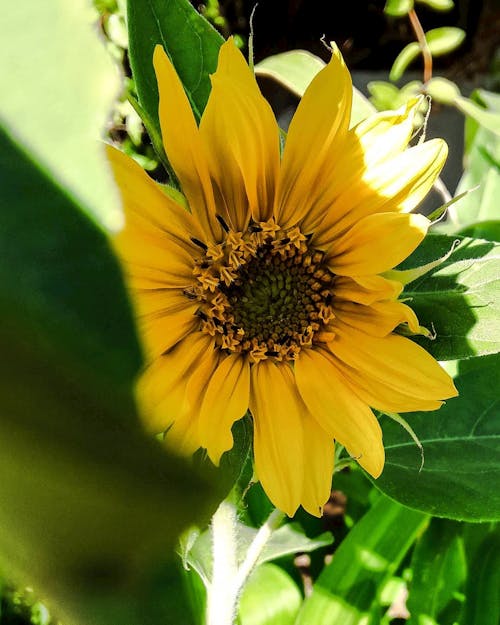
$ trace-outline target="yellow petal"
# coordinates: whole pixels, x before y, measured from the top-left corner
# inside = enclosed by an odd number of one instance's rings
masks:
[[[182,403],[179,406],[175,420],[165,435],[165,444],[173,451],[182,455],[191,455],[199,448],[203,446],[203,442],[200,436],[200,408],[208,385],[218,365],[219,359],[218,350],[211,349],[204,354],[196,364],[186,382]]]
[[[109,161],[121,195],[125,214],[125,229],[130,226],[140,227],[144,230],[159,234],[166,233],[176,240],[185,242],[189,248],[194,247],[189,238],[194,237],[203,240],[203,232],[194,218],[181,206],[170,197],[164,194],[160,188],[133,159],[110,145],[106,145],[106,153]]]
[[[199,434],[203,447],[207,448],[208,455],[214,464],[218,465],[222,454],[233,447],[233,439],[231,431],[233,423],[243,417],[248,409],[250,388],[250,367],[248,361],[238,353],[232,353],[222,360],[213,374],[206,390],[200,410],[200,430]]]
[[[315,516],[321,516],[323,506],[329,498],[331,491],[331,485],[334,466],[334,454],[335,450],[333,438],[321,427],[311,415],[306,414],[303,420],[304,451],[305,465],[303,490],[301,504],[306,511]]]
[[[335,332],[335,324],[337,319],[346,324],[373,336],[381,337],[386,336],[394,330],[399,324],[407,323],[411,331],[415,333],[419,333],[420,329],[418,320],[413,310],[408,306],[401,302],[392,301],[380,302],[376,302],[369,306],[351,302],[336,301],[334,309],[336,319],[332,321],[332,327]]]
[[[198,220],[207,237],[215,242],[220,236],[220,227],[215,217],[215,206],[212,185],[200,135],[193,113],[181,82],[170,60],[161,46],[157,45],[154,50],[153,61],[158,84],[159,96],[159,118],[165,150],[178,178],[191,210]]]
[[[326,161],[322,169],[322,186],[314,196],[310,211],[305,215],[301,225],[304,232],[315,232],[319,234],[343,217],[335,203],[338,198],[346,191],[351,194],[353,188],[357,188],[366,171],[383,161],[399,154],[407,145],[413,131],[413,121],[420,100],[414,99],[397,111],[378,113],[361,122],[347,133],[341,152],[341,158],[331,158]]]
[[[279,224],[286,227],[294,225],[306,214],[315,203],[316,194],[321,193],[324,186],[322,175],[325,164],[342,158],[342,145],[349,126],[352,98],[352,85],[350,76],[338,49],[335,49],[329,64],[317,74],[307,89],[294,115],[289,128],[283,155],[282,168],[274,213]]]
[[[335,330],[336,336],[328,346],[332,353],[352,368],[357,370],[370,380],[377,381],[411,397],[427,400],[442,400],[456,396],[457,392],[451,378],[430,354],[421,347],[407,338],[393,334],[383,338],[371,336],[337,321]]]
[[[241,53],[230,38],[220,49],[218,67],[212,78],[212,90],[200,126],[200,133],[206,148],[211,173],[220,192],[225,208],[225,217],[234,230],[242,231],[247,227],[251,212],[254,221],[265,221],[271,217],[274,198],[276,181],[279,169],[279,142],[278,127],[272,110],[260,92],[254,76]]]
[[[380,425],[367,404],[359,399],[345,383],[327,352],[317,349],[302,349],[295,364],[295,373],[299,391],[308,409],[330,436],[344,445],[352,456],[374,477],[378,477],[382,471],[385,458]]]
[[[349,366],[332,354],[331,354],[336,366],[344,381],[361,400],[367,403],[371,407],[384,412],[397,412],[430,411],[436,410],[442,406],[443,402],[433,399],[416,398],[396,389],[381,379],[372,379],[362,372]]]
[[[304,477],[304,444],[302,420],[303,416],[303,406],[297,391],[290,368],[287,364],[277,364],[265,359],[252,367],[251,392],[250,406],[254,422],[254,448],[256,473],[266,493],[275,506],[282,510],[289,516],[293,516],[302,500]]]
[[[366,305],[370,305],[376,302],[384,300],[394,300],[398,298],[403,289],[403,285],[399,282],[394,280],[390,280],[377,275],[371,276],[357,276],[353,277],[341,276],[337,277],[335,281],[335,298]]]
[[[153,362],[144,372],[138,382],[136,391],[139,405],[146,425],[151,432],[162,432],[168,427],[180,412],[184,398],[187,385],[190,377],[204,357],[208,357],[214,350],[214,340],[209,336],[201,332],[194,332],[189,334],[171,350]]]
[[[364,169],[368,169],[387,159],[397,155],[407,147],[413,133],[413,122],[420,106],[420,98],[413,98],[398,110],[381,112],[371,116],[359,123],[352,131],[357,138],[363,151]]]
[[[145,347],[148,360],[153,360],[170,349],[191,333],[194,332],[199,324],[199,319],[195,315],[198,306],[187,300],[184,307],[179,310],[172,310],[158,314],[150,314],[140,318],[138,322],[140,330],[140,335]]]
[[[164,282],[173,286],[186,287],[194,282],[193,273],[194,262],[193,257],[186,249],[168,236],[160,234],[151,235],[134,228],[126,228],[115,237],[115,247],[125,263],[130,266],[130,274],[141,274],[141,268],[151,269],[164,275]]]
[[[355,225],[332,246],[328,263],[330,268],[335,274],[357,276],[377,274],[394,267],[411,254],[425,237],[430,221],[422,215],[416,214],[380,213],[366,217]]]
[[[318,227],[313,240],[315,245],[325,249],[345,231],[364,217],[382,212],[408,212],[414,209],[428,193],[439,174],[447,157],[447,144],[439,139],[433,139],[420,145],[413,147],[398,155],[382,161],[376,165],[360,171],[356,181],[352,182],[335,200],[324,219]]]

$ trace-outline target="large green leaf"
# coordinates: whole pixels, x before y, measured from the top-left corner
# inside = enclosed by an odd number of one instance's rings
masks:
[[[0,73],[4,86],[0,103],[0,118],[46,169],[62,184],[82,201],[82,206],[109,228],[117,228],[122,218],[117,195],[99,138],[106,124],[109,109],[119,89],[118,75],[108,54],[97,38],[92,21],[98,19],[87,0],[52,0],[48,2],[8,2],[2,9],[2,35],[0,39]]]
[[[301,592],[294,581],[284,570],[273,564],[265,564],[260,566],[253,572],[243,590],[239,607],[239,625],[293,625],[302,600]]]
[[[407,604],[411,616],[407,625],[420,625],[424,623],[442,623],[440,616],[443,611],[448,610],[455,600],[455,596],[461,591],[467,574],[467,568],[462,535],[462,525],[455,522],[434,518],[425,532],[418,541],[412,555],[411,566],[413,573]],[[458,610],[461,605],[455,602],[455,606]]]
[[[422,325],[435,331],[436,340],[418,339],[420,343],[439,360],[453,360],[500,352],[500,246],[495,242],[431,234],[399,268],[406,269],[417,267],[443,256],[452,249],[455,241],[460,240],[459,244],[445,261],[421,277],[408,284],[403,296],[410,298],[409,304],[416,312]]]
[[[0,562],[3,569],[23,583],[33,585],[68,623],[135,624],[146,581],[159,560],[168,555],[181,529],[196,516],[205,514],[212,489],[181,461],[168,456],[157,442],[146,437],[139,425],[132,396],[132,384],[141,360],[132,319],[117,262],[104,235],[84,215],[78,204],[29,159],[19,146],[1,130],[0,135],[0,167],[4,208],[0,222],[0,308],[3,314],[0,329],[0,398]]]
[[[128,0],[129,53],[134,78],[141,105],[155,126],[156,132],[160,133],[158,117],[158,90],[152,62],[154,49],[157,44],[161,44],[169,56],[184,86],[195,115],[199,120],[206,104],[211,88],[209,75],[216,70],[218,51],[223,39],[213,28],[193,7],[188,0]]]
[[[397,424],[385,418],[383,424],[386,461],[383,475],[373,483],[382,491],[406,505],[439,516],[460,520],[483,521],[500,519],[500,492],[497,487],[500,479],[500,398],[498,392],[500,385],[500,355],[475,360],[474,367],[458,376],[455,381],[460,397],[449,400],[440,410],[429,413],[414,413],[405,416],[423,445],[425,460],[422,470],[420,452],[408,434]]]
[[[337,550],[331,563],[325,567],[315,582],[311,596],[307,598],[298,615],[295,625],[361,625],[366,622],[372,606],[377,602],[381,590],[384,584],[394,572],[420,532],[425,526],[427,519],[425,515],[408,509],[384,497],[380,497],[369,511],[353,528]]]

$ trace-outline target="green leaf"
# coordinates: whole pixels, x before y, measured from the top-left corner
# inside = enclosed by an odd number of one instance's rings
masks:
[[[493,111],[489,111],[475,103],[473,100],[461,96],[455,98],[454,103],[457,108],[466,115],[474,119],[479,124],[486,129],[500,136],[500,113]]]
[[[84,208],[108,228],[115,229],[121,224],[122,216],[116,191],[99,138],[106,125],[108,112],[119,90],[118,76],[110,57],[96,36],[92,21],[96,17],[87,0],[54,0],[50,2],[10,2],[1,9],[5,27],[0,38],[0,73],[5,86],[0,101],[0,118],[13,134],[51,175],[81,201]]]
[[[465,228],[459,232],[459,236],[464,236],[484,239],[486,240],[500,242],[500,220],[490,220],[475,223]]]
[[[315,582],[311,596],[306,599],[296,621],[296,625],[310,625],[314,624],[329,625],[361,625],[365,623],[372,607],[377,604],[381,590],[387,580],[391,577],[401,561],[427,522],[426,516],[403,507],[385,497],[380,497],[369,511],[352,529],[337,550],[331,563],[325,567]]]
[[[500,136],[480,125],[479,120],[468,116],[465,125],[466,147],[465,160],[466,168],[457,188],[457,194],[469,189],[479,186],[477,190],[460,200],[453,209],[454,221],[461,226],[465,226],[478,222],[494,220],[498,219],[498,199],[500,192]],[[500,120],[500,102],[494,98],[495,94],[482,91],[477,91],[472,94],[473,101],[486,103],[489,108],[481,111],[493,113]]]
[[[298,97],[302,97],[305,91],[314,77],[325,67],[324,61],[315,55],[305,50],[294,50],[270,56],[264,59],[255,65],[255,71],[256,75],[269,77],[275,80]]]
[[[453,82],[445,78],[439,77],[434,77],[427,82],[425,88],[427,93],[437,102],[450,105],[453,104],[460,95],[460,91],[457,85]]]
[[[324,61],[311,53],[303,50],[294,50],[270,56],[259,62],[255,67],[256,76],[265,76],[275,80],[299,98],[303,96],[311,81],[325,65]],[[351,127],[355,125],[376,111],[372,104],[359,90],[353,87],[353,96],[351,120]]]
[[[413,9],[414,4],[413,0],[386,0],[386,3],[384,7],[384,13],[391,16],[396,17],[400,17],[408,14],[409,11]]]
[[[428,46],[432,56],[437,57],[447,54],[455,50],[461,45],[465,38],[466,33],[462,29],[454,27],[442,27],[430,30],[425,33]]]
[[[243,590],[239,607],[239,625],[288,625],[293,625],[302,600],[301,592],[292,578],[278,566],[271,564],[263,564],[253,572]]]
[[[405,46],[396,58],[391,68],[389,76],[390,80],[395,82],[400,79],[410,64],[420,55],[421,51],[420,46],[418,42],[411,42]]]
[[[407,625],[419,625],[423,622],[442,622],[440,615],[453,601],[456,593],[460,591],[468,573],[460,524],[446,520],[433,518],[425,532],[418,540],[411,559],[411,567],[413,574],[407,605],[411,616]]]
[[[407,415],[407,419],[417,434],[424,448],[425,462],[420,472],[420,452],[404,431],[395,423],[384,418],[383,426],[386,461],[383,475],[373,484],[385,493],[405,505],[434,515],[458,520],[487,521],[500,519],[500,493],[497,487],[500,479],[500,400],[497,392],[500,387],[500,355],[475,360],[475,368],[458,376],[455,381],[460,396],[449,400],[440,410],[429,413],[418,412]]]
[[[470,574],[466,590],[466,600],[462,619],[460,621],[462,625],[497,625],[500,620],[500,530],[498,527],[488,534],[482,543],[475,558],[470,567]]]
[[[411,269],[441,257],[451,250],[456,240],[462,241],[441,264],[405,287],[404,296],[410,298],[409,305],[415,310],[421,325],[434,330],[436,335],[435,341],[424,338],[414,339],[439,360],[453,360],[500,352],[500,334],[499,330],[500,302],[499,298],[500,270],[499,245],[490,241],[430,234],[417,249],[398,269]]]
[[[0,307],[2,314],[0,349],[6,356],[0,362],[0,528],[0,564],[18,581],[35,587],[68,623],[135,624],[140,601],[163,553],[167,557],[181,529],[196,516],[206,515],[214,492],[209,484],[195,475],[187,464],[167,455],[160,445],[142,432],[134,405],[131,387],[141,361],[134,327],[119,268],[104,234],[84,215],[78,204],[24,153],[20,146],[0,130],[0,165],[3,199],[10,210],[2,211],[0,226]]]
[[[217,65],[218,51],[224,40],[217,32],[193,7],[188,0],[128,0],[129,55],[140,103],[155,126],[157,133],[161,133],[158,118],[158,89],[152,61],[155,45],[161,44],[170,58],[183,84],[197,120],[199,121],[208,99],[211,87],[209,75],[215,71]]]
[[[258,557],[257,564],[261,564],[287,555],[291,555],[301,552],[310,552],[321,547],[330,545],[333,539],[330,533],[326,532],[312,539],[308,538],[298,524],[293,523],[284,525],[272,533],[271,537]],[[195,569],[205,582],[210,582],[212,574],[212,557],[211,548],[212,542],[211,531],[207,530],[198,537],[188,553],[184,557],[185,563]],[[236,529],[238,550],[237,559],[238,563],[243,562],[249,547],[256,535],[258,530],[239,522]]]
[[[454,4],[453,0],[417,0],[420,4],[424,4],[435,10],[440,11],[447,11],[453,8]]]

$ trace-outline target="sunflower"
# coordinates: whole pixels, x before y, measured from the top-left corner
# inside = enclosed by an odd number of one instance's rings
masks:
[[[382,275],[405,259],[422,241],[430,223],[425,216],[410,213],[431,188],[447,157],[446,144],[438,138],[409,148],[417,102],[412,102],[402,110],[378,114],[350,129],[352,82],[339,51],[335,48],[330,62],[313,80],[296,110],[281,155],[279,130],[271,108],[261,94],[251,70],[231,39],[222,46],[209,100],[198,127],[180,80],[163,49],[157,45],[153,60],[159,88],[159,116],[165,150],[184,194],[168,192],[149,178],[135,162],[111,146],[107,152],[122,196],[127,224],[114,240],[131,290],[148,362],[136,388],[147,428],[154,432],[165,432],[168,445],[187,455],[202,447],[216,465],[233,444],[231,427],[249,411],[253,419],[255,472],[272,502],[291,517],[299,506],[317,516],[330,495],[335,440],[370,474],[377,478],[385,466],[381,427],[371,408],[388,412],[434,410],[457,392],[450,377],[426,351],[401,333],[418,333],[422,330],[412,309],[398,299],[403,285]]]

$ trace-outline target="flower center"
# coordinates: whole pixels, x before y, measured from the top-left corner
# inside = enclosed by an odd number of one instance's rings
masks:
[[[208,248],[195,267],[197,286],[186,295],[200,300],[199,314],[201,321],[201,329],[216,338],[216,342],[222,349],[248,353],[254,363],[267,357],[282,360],[294,360],[302,347],[311,345],[314,337],[323,330],[333,316],[331,305],[334,276],[323,263],[323,253],[308,247],[306,238],[298,228],[282,230],[272,222],[251,225],[246,233],[229,232],[224,243]]]

